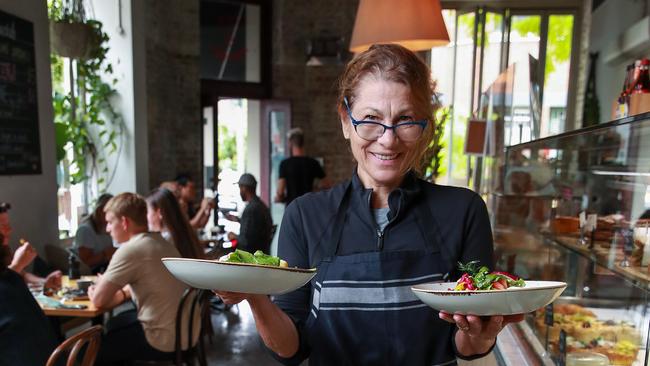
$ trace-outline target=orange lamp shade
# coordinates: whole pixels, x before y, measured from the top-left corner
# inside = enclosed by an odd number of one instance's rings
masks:
[[[360,0],[350,44],[350,51],[356,53],[366,50],[373,44],[380,43],[396,43],[414,51],[426,50],[434,47],[449,44],[449,36],[443,19],[439,0]]]

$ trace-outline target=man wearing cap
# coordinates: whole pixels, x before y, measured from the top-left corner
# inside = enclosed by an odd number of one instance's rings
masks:
[[[313,158],[306,156],[304,146],[304,137],[302,129],[298,128],[293,128],[288,133],[288,137],[290,146],[291,156],[281,162],[279,169],[279,177],[275,199],[275,202],[283,202],[287,205],[296,198],[304,194],[312,191],[316,188],[321,189],[329,188],[330,185],[326,178],[325,173],[319,162]]]
[[[240,177],[238,183],[242,200],[247,204],[240,218],[235,220],[240,222],[240,233],[238,236],[233,233],[227,233],[230,240],[238,240],[237,248],[251,252],[261,250],[268,254],[272,240],[271,233],[273,223],[269,209],[266,205],[256,194],[256,189],[257,183],[255,178],[252,174],[246,173]],[[234,216],[228,214],[228,219],[234,219]]]

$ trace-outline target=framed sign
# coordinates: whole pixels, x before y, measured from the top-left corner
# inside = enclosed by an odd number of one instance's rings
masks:
[[[40,149],[36,73],[33,23],[7,13],[0,11],[0,175],[38,174],[42,172]]]
[[[202,97],[204,101],[211,98],[230,97],[265,99],[270,97],[271,85],[270,81],[271,69],[271,2],[267,0],[200,0],[200,66]]]

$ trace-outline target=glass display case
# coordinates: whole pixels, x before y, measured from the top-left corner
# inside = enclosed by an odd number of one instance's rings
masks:
[[[500,173],[488,200],[494,231],[497,267],[518,274],[526,279],[563,281],[569,284],[559,299],[552,304],[527,316],[526,320],[512,329],[536,359],[532,364],[596,364],[648,366],[648,337],[650,322],[650,161],[650,114],[644,114],[507,148],[503,162],[497,169]]]

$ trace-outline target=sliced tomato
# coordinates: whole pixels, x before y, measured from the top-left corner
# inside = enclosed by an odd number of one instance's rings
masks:
[[[494,271],[490,273],[509,277],[510,279],[515,280],[515,281],[519,279],[519,277],[508,272],[502,271]]]

